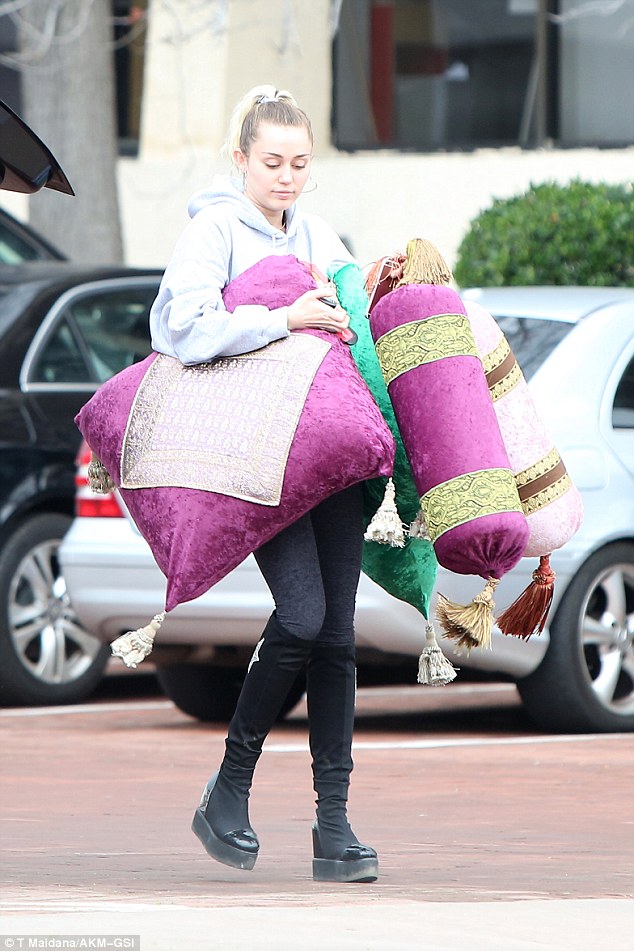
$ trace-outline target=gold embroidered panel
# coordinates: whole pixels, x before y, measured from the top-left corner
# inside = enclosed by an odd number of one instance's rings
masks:
[[[484,356],[482,362],[493,402],[504,396],[518,384],[523,378],[522,372],[506,339],[503,335],[496,347],[488,354]]]
[[[496,468],[466,473],[430,489],[420,500],[431,541],[435,542],[440,536],[451,529],[481,516],[506,512],[522,512],[521,505],[514,476],[510,469]]]
[[[568,474],[564,463],[554,446],[544,457],[528,468],[517,474],[516,481],[524,514],[527,516],[539,510],[562,496],[572,486],[572,482]]]
[[[449,357],[460,356],[478,356],[475,342],[468,318],[460,314],[441,314],[403,324],[384,334],[376,343],[376,351],[387,387],[400,375],[419,366]]]
[[[505,336],[502,336],[493,350],[483,356],[482,360],[484,371],[487,376],[493,372],[503,364],[508,357],[509,353],[511,353],[510,346]]]
[[[562,496],[572,487],[572,481],[567,472],[559,479],[529,498],[522,501],[522,507],[525,517],[538,511]]]
[[[121,486],[128,489],[167,486],[202,489],[266,505],[279,505],[286,465],[292,442],[311,383],[330,347],[328,342],[312,335],[292,334],[254,352],[219,359],[207,364],[184,366],[176,359],[161,353],[151,365],[139,387],[130,414],[123,442],[121,464]]]
[[[558,466],[564,464],[556,447],[552,447],[546,455],[524,470],[517,473],[516,478],[517,484],[521,492],[522,487],[526,486],[545,475]]]

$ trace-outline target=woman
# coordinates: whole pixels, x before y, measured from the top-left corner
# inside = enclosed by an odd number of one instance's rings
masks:
[[[331,881],[373,881],[379,872],[376,851],[359,843],[346,819],[354,712],[355,668],[353,619],[362,548],[362,498],[359,484],[327,499],[254,553],[274,599],[275,609],[255,650],[227,735],[225,755],[219,771],[209,780],[191,826],[211,857],[236,868],[253,869],[260,848],[248,818],[248,801],[254,770],[265,740],[297,675],[306,668],[309,732],[317,810],[313,833],[313,878]],[[310,121],[289,93],[260,85],[246,94],[233,111],[226,147],[241,178],[216,177],[210,189],[195,195],[189,206],[191,221],[174,250],[150,317],[153,348],[178,358],[184,365],[206,362],[213,358],[249,352],[300,329],[312,328],[335,333],[345,330],[350,319],[340,306],[326,304],[324,298],[336,299],[335,285],[327,284],[303,294],[290,306],[271,310],[259,305],[238,306],[231,314],[224,309],[221,291],[231,280],[270,254],[292,254],[325,272],[354,260],[335,233],[320,217],[302,213],[295,205],[309,178],[313,144]]]

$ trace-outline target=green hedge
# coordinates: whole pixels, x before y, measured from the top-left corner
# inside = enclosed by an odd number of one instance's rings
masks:
[[[558,285],[634,286],[634,197],[631,185],[592,184],[576,180],[564,186],[553,183],[534,185],[523,195],[504,200],[497,200],[474,220],[459,249],[454,275],[459,286]]]

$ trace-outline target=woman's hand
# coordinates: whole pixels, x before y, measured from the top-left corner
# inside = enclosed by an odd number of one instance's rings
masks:
[[[336,300],[336,287],[331,283],[305,293],[289,306],[287,322],[289,330],[312,328],[336,333],[346,328],[349,323],[349,316],[339,305],[332,307],[324,302],[322,298],[329,298]]]

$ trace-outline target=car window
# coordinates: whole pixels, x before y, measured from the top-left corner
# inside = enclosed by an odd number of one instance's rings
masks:
[[[128,287],[123,290],[106,291],[84,296],[72,302],[68,309],[71,317],[81,336],[95,378],[100,384],[128,366],[146,357],[151,351],[148,317],[150,306],[156,294],[156,287]]]
[[[72,297],[56,318],[39,349],[28,372],[28,383],[45,384],[101,384],[128,366],[146,357],[151,351],[148,316],[158,285],[131,285],[104,288]]]
[[[86,383],[93,382],[91,372],[71,329],[66,319],[61,319],[56,325],[54,331],[49,335],[34,364],[31,375],[31,382],[52,384],[59,383]]]
[[[629,363],[619,382],[615,395],[612,413],[612,421],[614,428],[622,429],[629,428],[634,428],[634,357]]]
[[[567,322],[527,317],[514,317],[495,315],[496,320],[507,339],[509,344],[526,379],[530,379],[556,347],[575,325]]]
[[[8,227],[2,222],[0,222],[0,264],[13,265],[26,261],[31,261],[50,257],[37,248],[37,247]]]

